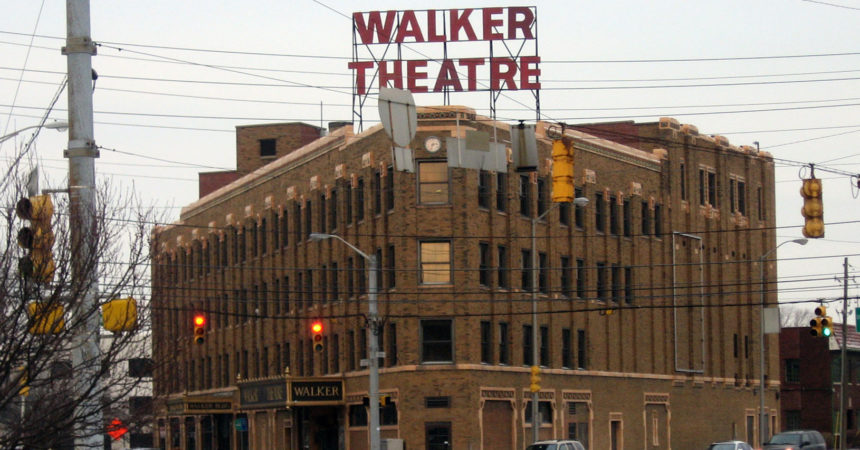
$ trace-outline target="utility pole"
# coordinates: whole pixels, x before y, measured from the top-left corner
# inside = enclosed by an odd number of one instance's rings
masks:
[[[840,388],[840,424],[839,435],[840,450],[846,450],[846,435],[847,431],[846,420],[846,388],[848,383],[847,364],[847,330],[848,310],[847,306],[848,302],[848,260],[845,256],[843,265],[844,269],[843,290],[843,317],[841,335],[841,365]]]
[[[75,331],[72,349],[72,361],[74,373],[74,394],[80,399],[76,412],[79,422],[75,424],[76,448],[99,448],[103,446],[102,431],[104,427],[100,402],[100,383],[98,379],[101,362],[99,335],[97,264],[95,226],[95,177],[94,158],[98,157],[98,151],[94,141],[93,122],[93,85],[92,56],[96,54],[96,48],[90,36],[90,0],[67,0],[67,41],[62,53],[67,56],[69,141],[64,156],[69,158],[70,234],[74,258],[72,262],[72,287],[81,294],[72,302],[79,302],[75,310],[86,316],[75,318],[80,324]]]

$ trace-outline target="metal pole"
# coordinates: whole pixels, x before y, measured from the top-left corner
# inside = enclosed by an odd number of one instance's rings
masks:
[[[538,335],[537,304],[537,264],[536,231],[536,223],[550,211],[548,209],[543,215],[533,218],[531,222],[531,254],[532,266],[531,289],[532,317],[532,366],[539,366],[538,357]],[[532,393],[532,403],[531,407],[532,419],[532,442],[537,442],[539,439],[539,393],[536,391]]]
[[[69,143],[65,156],[69,159],[70,235],[72,244],[77,253],[72,266],[72,282],[75,289],[80,289],[79,304],[75,309],[85,316],[77,319],[81,322],[74,334],[72,354],[76,395],[83,396],[75,412],[80,421],[76,425],[76,448],[100,448],[103,444],[102,431],[104,426],[99,402],[101,392],[98,372],[100,365],[98,301],[97,260],[95,253],[94,217],[95,177],[94,158],[98,156],[93,134],[92,71],[92,57],[96,52],[90,34],[90,0],[67,0],[67,40],[63,52],[67,55],[69,119]]]
[[[765,270],[764,272],[765,259],[776,248],[766,253],[761,257],[760,264],[760,278],[761,282],[760,291],[761,300],[760,315],[760,367],[760,390],[759,395],[760,399],[760,436],[759,447],[763,446],[767,439],[767,435],[765,426],[767,418],[765,411],[765,395],[766,391],[765,384],[765,344],[765,322],[764,318],[766,302]]]
[[[846,402],[847,398],[846,393],[846,389],[848,384],[847,361],[847,323],[848,317],[847,313],[848,285],[848,263],[846,257],[843,264],[844,269],[843,300],[843,315],[841,337],[841,361],[840,394],[840,450],[846,450],[847,427],[846,420]]]
[[[378,349],[378,317],[377,302],[378,262],[375,254],[365,255],[369,263],[368,274],[368,326],[371,332],[368,337],[369,391],[370,413],[370,450],[380,450],[379,409],[379,373],[377,353]]]

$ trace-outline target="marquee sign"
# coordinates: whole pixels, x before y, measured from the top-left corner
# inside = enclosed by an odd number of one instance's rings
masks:
[[[374,11],[353,13],[353,60],[347,64],[353,72],[353,96],[360,109],[369,93],[381,87],[406,89],[414,93],[445,93],[447,102],[449,92],[493,92],[491,110],[495,112],[495,102],[500,91],[533,91],[537,110],[541,73],[537,51],[537,7],[491,7],[473,9]]]

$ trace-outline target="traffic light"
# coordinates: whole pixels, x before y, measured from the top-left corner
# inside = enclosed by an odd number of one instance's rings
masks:
[[[833,322],[831,317],[826,315],[826,307],[822,305],[816,307],[814,311],[817,316],[810,321],[810,334],[815,337],[822,337],[829,338],[832,334],[832,326]]]
[[[50,283],[53,279],[55,268],[52,252],[54,237],[52,226],[52,220],[54,209],[50,195],[37,195],[27,198],[21,198],[16,205],[16,212],[19,218],[30,221],[30,226],[21,228],[17,237],[18,245],[30,251],[27,255],[19,259],[19,272],[24,278],[29,279],[41,284]]]
[[[801,211],[805,221],[802,231],[803,235],[807,238],[824,238],[824,233],[822,187],[821,179],[813,178],[807,179],[803,179],[801,194],[803,198],[803,206]]]
[[[323,351],[323,335],[322,337],[323,329],[323,325],[321,321],[314,321],[311,326],[312,338],[312,343],[314,351],[319,352]]]
[[[35,335],[60,334],[64,329],[64,317],[65,311],[63,305],[34,301],[27,304],[27,311],[29,322],[28,333]]]
[[[535,365],[531,366],[530,373],[531,371],[530,380],[530,392],[538,392],[541,388],[540,384],[541,380],[540,375],[540,367]]]
[[[201,314],[196,314],[193,319],[193,337],[194,343],[199,344],[203,344],[205,341],[205,336],[206,332],[205,328],[206,320],[205,316]]]
[[[574,201],[574,195],[573,176],[574,172],[573,155],[573,142],[566,138],[553,140],[552,153],[553,164],[552,167],[552,177],[553,181],[552,190],[552,201],[558,203],[568,203]]]

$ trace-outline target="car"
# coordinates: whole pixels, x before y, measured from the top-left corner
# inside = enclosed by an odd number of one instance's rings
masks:
[[[753,450],[753,447],[749,444],[745,442],[741,441],[726,441],[722,442],[716,442],[711,444],[708,448],[708,450]]]
[[[827,450],[826,443],[821,433],[815,430],[793,430],[779,433],[771,437],[769,441],[764,443],[763,450]]]
[[[581,442],[574,440],[547,440],[543,441],[539,441],[529,445],[525,450],[585,450],[585,448]]]

